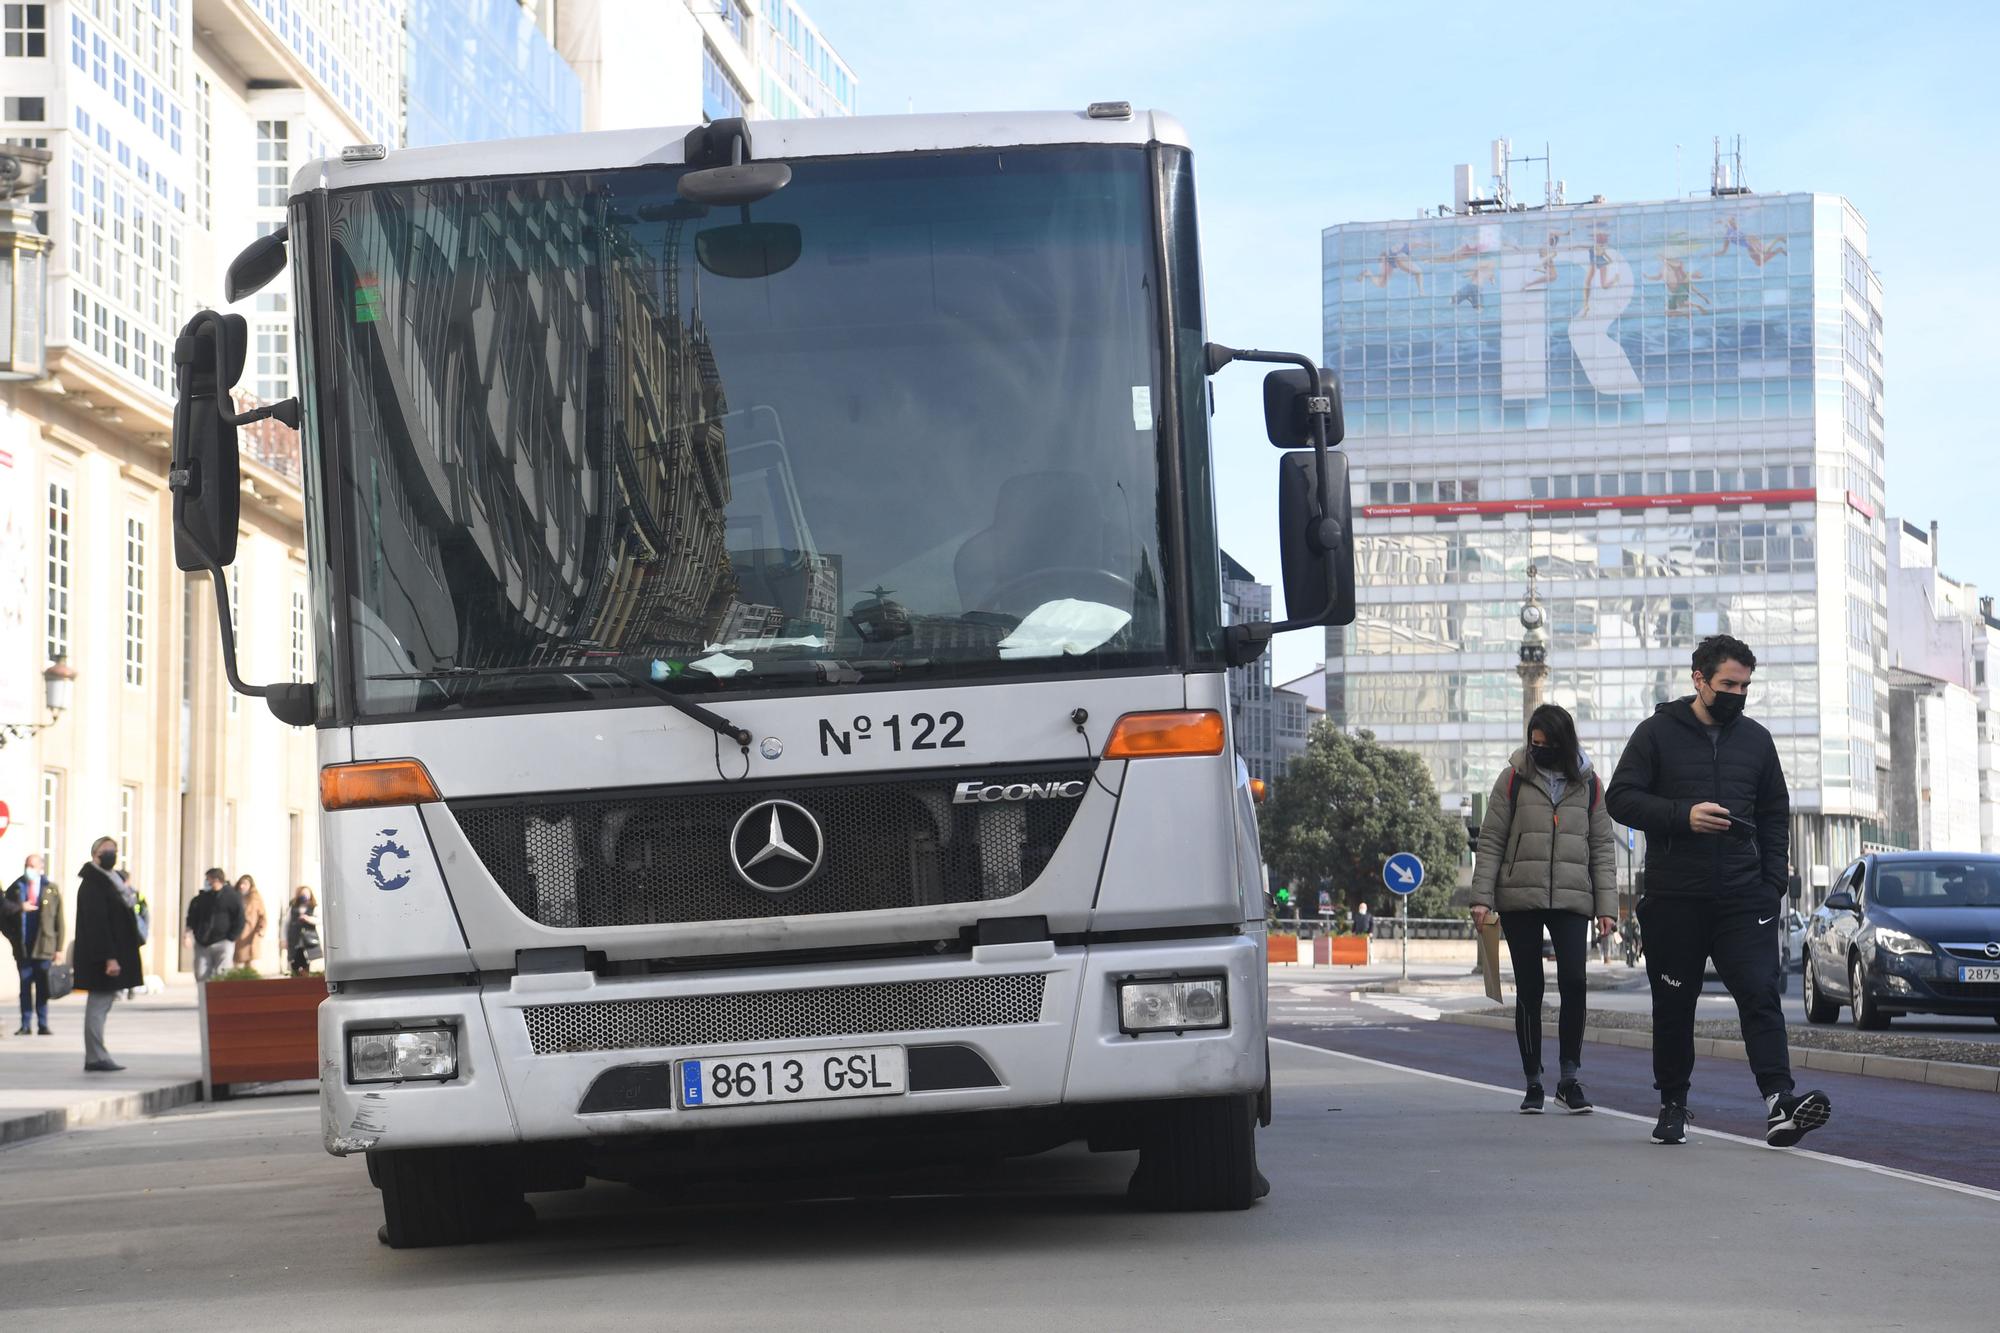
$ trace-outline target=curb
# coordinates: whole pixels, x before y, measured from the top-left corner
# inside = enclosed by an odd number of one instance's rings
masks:
[[[2000,1094],[2000,1068],[1952,1062],[1809,1048],[1792,1049],[1794,1067],[1928,1084]],[[1585,1025],[1584,1040],[1642,1049],[1651,1048],[1651,1031]],[[1694,1041],[1695,1055],[1739,1061],[1748,1060],[1742,1041],[1698,1036]],[[1440,1015],[1443,1022],[1514,1032],[1513,1021],[1493,1015],[1447,1012]],[[1557,1034],[1556,1023],[1544,1021],[1545,1035]]]
[[[36,1138],[58,1134],[84,1126],[144,1118],[201,1100],[201,1083],[198,1078],[152,1088],[108,1096],[86,1103],[0,1118],[0,1148]]]

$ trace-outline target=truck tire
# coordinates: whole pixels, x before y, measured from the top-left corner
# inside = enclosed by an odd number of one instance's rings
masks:
[[[533,1221],[533,1211],[525,1202],[510,1163],[492,1151],[472,1148],[431,1148],[368,1152],[369,1176],[381,1192],[384,1220],[377,1239],[393,1248],[415,1248],[464,1244],[498,1238],[522,1230]]]
[[[1257,1167],[1256,1150],[1257,1093],[1162,1103],[1151,1112],[1142,1135],[1139,1161],[1127,1193],[1139,1205],[1163,1211],[1229,1211],[1246,1209],[1269,1192],[1269,1185]]]

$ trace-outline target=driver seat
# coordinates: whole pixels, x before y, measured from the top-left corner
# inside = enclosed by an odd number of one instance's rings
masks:
[[[996,494],[993,523],[968,537],[954,558],[954,573],[963,612],[999,612],[1019,619],[1048,599],[1020,581],[1038,571],[1066,567],[1105,568],[1108,543],[1106,518],[1093,478],[1078,472],[1052,470],[1019,474],[1004,481]],[[1006,594],[1006,604],[997,604],[994,595],[1020,583]]]

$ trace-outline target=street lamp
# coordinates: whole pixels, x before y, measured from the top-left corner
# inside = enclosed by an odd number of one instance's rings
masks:
[[[0,749],[10,740],[27,739],[53,725],[68,708],[76,671],[67,665],[64,655],[58,655],[42,674],[44,683],[44,704],[49,716],[46,722],[0,724]]]
[[[33,214],[25,206],[31,193],[41,181],[52,155],[48,150],[0,144],[0,382],[41,379],[47,372],[47,272],[52,242],[35,229]]]

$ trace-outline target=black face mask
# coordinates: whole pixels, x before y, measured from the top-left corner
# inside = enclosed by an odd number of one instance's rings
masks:
[[[1534,763],[1544,771],[1553,772],[1565,771],[1565,767],[1561,751],[1551,746],[1530,746],[1529,754]]]
[[[117,853],[113,850],[106,850],[99,853],[95,858],[98,865],[107,871],[115,866],[117,859]]]
[[[1707,710],[1718,725],[1725,725],[1737,719],[1743,712],[1747,699],[1744,694],[1716,691],[1711,699],[1706,702]]]

